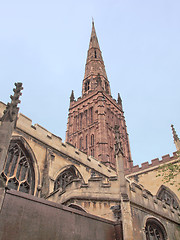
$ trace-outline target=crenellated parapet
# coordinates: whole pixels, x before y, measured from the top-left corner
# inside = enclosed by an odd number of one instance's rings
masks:
[[[133,207],[138,208],[142,209],[140,210],[144,210],[148,211],[146,212],[155,216],[162,217],[171,221],[173,221],[177,223],[180,223],[180,209],[176,207],[176,208],[173,207],[168,204],[164,201],[162,201],[155,196],[141,185],[136,183],[137,182],[130,182],[129,185],[129,193],[130,201]]]
[[[156,158],[152,160],[151,159],[151,163],[147,162],[142,163],[141,166],[137,165],[133,166],[131,170],[130,169],[126,169],[125,172],[125,174],[129,176],[130,175],[134,173],[140,173],[141,171],[150,170],[153,168],[156,168],[163,164],[169,163],[170,162],[174,160],[177,160],[178,158],[177,152],[175,152],[174,151],[173,156],[170,156],[169,154],[162,156],[162,159]]]

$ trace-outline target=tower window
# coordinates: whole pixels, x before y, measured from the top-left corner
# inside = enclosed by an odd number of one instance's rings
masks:
[[[88,121],[87,116],[87,111],[86,109],[84,113],[85,115],[85,123],[87,127],[87,119]]]
[[[82,127],[82,123],[83,115],[84,114],[80,113],[80,130]]]
[[[89,110],[90,114],[90,122],[93,123],[93,108],[92,106]]]
[[[79,143],[79,149],[82,150],[82,138],[81,136]]]
[[[97,58],[96,49],[95,51],[95,58]]]
[[[92,134],[91,137],[91,146],[94,146],[94,134]]]
[[[85,92],[89,90],[90,82],[88,79],[85,83]]]
[[[94,156],[94,149],[91,149],[91,156],[95,157]]]
[[[86,135],[86,150],[88,146],[88,135]]]

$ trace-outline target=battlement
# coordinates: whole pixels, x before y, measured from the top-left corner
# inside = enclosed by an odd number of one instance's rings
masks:
[[[161,161],[159,158],[154,158],[156,159],[151,160],[151,163],[147,162],[142,163],[141,166],[137,165],[133,166],[131,170],[130,169],[126,169],[125,172],[126,175],[130,175],[131,174],[140,172],[146,170],[151,170],[151,168],[158,167],[162,164],[168,163],[169,162],[178,158],[177,153],[178,152],[174,152],[172,157],[168,154],[163,156],[162,157]]]
[[[132,204],[141,208],[145,208],[149,210],[148,211],[152,212],[158,215],[175,222],[178,223],[180,223],[180,210],[173,207],[169,205],[164,201],[162,201],[155,196],[149,191],[145,189],[144,188],[142,185],[138,184],[135,182],[130,182],[129,187],[130,196],[130,200]]]

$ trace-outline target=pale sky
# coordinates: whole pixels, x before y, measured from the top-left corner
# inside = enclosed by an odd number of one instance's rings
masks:
[[[88,47],[90,38],[92,17],[94,18],[96,31],[105,64],[113,98],[117,98],[118,91],[122,97],[128,133],[129,134],[132,157],[134,165],[151,160],[166,154],[171,154],[176,150],[173,141],[170,125],[173,123],[180,137],[180,116],[179,112],[180,102],[179,94],[180,86],[180,0],[153,0],[149,1],[141,0],[85,0],[68,1],[54,0],[9,1],[0,0],[0,101],[7,103],[12,92],[14,82],[18,81],[23,83],[24,88],[19,111],[33,120],[33,124],[38,123],[64,140],[66,128],[70,93],[73,88],[76,98],[80,96]]]

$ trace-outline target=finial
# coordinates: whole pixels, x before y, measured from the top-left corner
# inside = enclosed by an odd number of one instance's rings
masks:
[[[73,102],[75,100],[74,96],[74,92],[73,89],[70,97],[70,102]]]
[[[16,84],[15,82],[15,87],[17,87],[13,89],[14,93],[13,97],[12,95],[10,96],[11,100],[11,103],[7,103],[6,109],[4,110],[2,118],[0,120],[5,122],[9,121],[12,122],[16,119],[19,108],[17,106],[21,101],[19,99],[20,96],[22,95],[21,90],[23,90],[22,83],[18,82]]]
[[[94,27],[94,18],[92,16],[92,24]]]
[[[173,124],[171,125],[173,136],[174,142],[179,141],[180,141],[176,132]]]
[[[119,128],[118,124],[117,126],[116,124],[114,128],[115,134],[115,145],[114,143],[115,147],[115,155],[118,155],[118,153],[121,153],[122,156],[124,156],[124,154],[122,146],[121,138]]]
[[[122,104],[122,100],[119,93],[118,92],[118,97],[117,101],[120,106]]]
[[[175,130],[174,125],[171,125],[173,136],[174,141],[177,151],[179,151],[180,149],[180,140]]]

